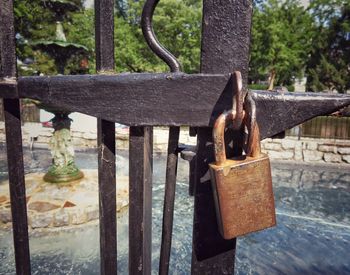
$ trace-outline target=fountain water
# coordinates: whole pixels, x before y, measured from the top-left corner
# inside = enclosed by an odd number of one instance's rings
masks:
[[[275,228],[241,237],[237,241],[236,274],[349,274],[350,270],[349,254],[350,244],[350,190],[349,186],[350,172],[347,166],[334,166],[282,163],[272,162],[272,172],[277,212],[278,224]],[[94,223],[87,223],[73,227],[60,227],[58,231],[53,228],[43,228],[48,231],[31,231],[32,268],[38,273],[69,274],[100,274],[99,248],[99,227]],[[170,269],[176,274],[190,274],[193,213],[193,197],[188,196],[188,163],[179,159],[174,218],[174,226],[170,265]],[[152,272],[156,275],[159,261],[159,249],[161,240],[162,214],[164,191],[166,154],[154,154],[152,225]],[[128,211],[126,210],[118,219],[117,225],[118,259],[118,273],[127,275],[128,265]],[[0,274],[14,274],[15,270],[11,231],[0,228]],[[96,153],[78,152],[76,158],[77,163],[83,168],[98,168],[98,159]],[[25,153],[27,171],[42,170],[48,156],[44,150],[33,150],[40,163],[29,164],[32,160],[27,149]],[[127,152],[120,149],[117,156],[117,177],[127,176],[129,172]],[[5,158],[5,150],[0,148],[0,173],[6,170],[6,165],[2,165],[1,155]],[[65,211],[70,212],[75,207],[66,207]],[[62,195],[62,187],[57,194]],[[55,209],[48,212],[60,211]],[[118,186],[120,182],[117,178]]]

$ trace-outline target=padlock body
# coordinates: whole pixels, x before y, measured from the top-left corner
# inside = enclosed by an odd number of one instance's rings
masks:
[[[267,154],[262,154],[257,158],[248,157],[229,159],[222,165],[210,164],[211,179],[216,209],[217,220],[220,232],[225,239],[230,239],[277,225],[276,221],[271,172],[270,162]]]

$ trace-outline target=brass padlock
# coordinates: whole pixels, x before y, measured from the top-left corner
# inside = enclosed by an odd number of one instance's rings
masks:
[[[216,209],[217,220],[220,232],[224,239],[231,239],[252,232],[258,231],[276,225],[275,211],[270,163],[267,155],[262,153],[260,149],[260,137],[258,125],[255,121],[251,127],[248,140],[247,155],[230,159],[226,159],[224,135],[226,125],[229,121],[233,121],[235,114],[230,111],[223,114],[216,120],[213,131],[214,146],[215,152],[215,163],[209,164],[213,191]]]

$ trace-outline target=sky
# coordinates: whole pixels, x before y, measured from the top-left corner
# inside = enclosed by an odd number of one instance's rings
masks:
[[[92,8],[93,6],[94,0],[85,0],[84,3],[85,8]]]

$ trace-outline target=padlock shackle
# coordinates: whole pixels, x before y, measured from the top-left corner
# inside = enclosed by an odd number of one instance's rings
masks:
[[[216,165],[221,165],[226,162],[227,158],[226,157],[226,153],[224,136],[226,125],[230,122],[234,121],[237,112],[233,110],[229,110],[219,116],[214,125],[213,132],[213,139],[214,145],[215,159]],[[246,121],[249,126],[247,153],[248,156],[253,157],[258,157],[261,153],[260,140],[260,136],[258,124],[256,122],[255,116],[249,116],[249,118],[246,117],[246,113],[244,109],[242,116],[244,121]],[[247,121],[248,118],[251,121]]]
[[[246,154],[251,157],[257,157],[261,154],[260,133],[256,118],[256,107],[255,102],[249,93],[248,93],[245,99],[244,111],[245,109],[246,111],[246,115],[244,119],[244,124],[247,125],[248,131],[248,137],[246,150]]]
[[[259,157],[261,153],[260,134],[259,128],[257,123],[255,120],[254,122],[251,126],[250,132],[248,138],[247,155],[251,157],[255,158]]]

